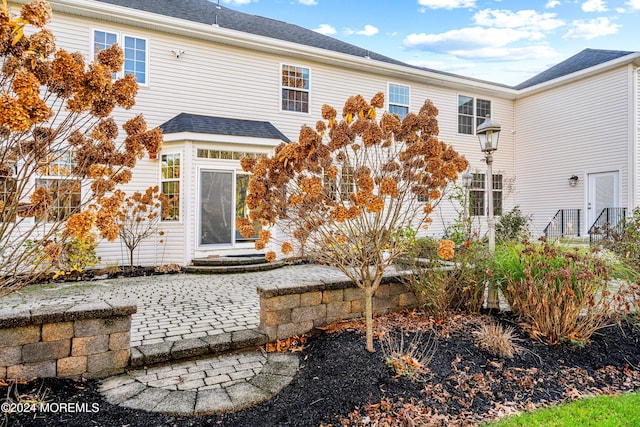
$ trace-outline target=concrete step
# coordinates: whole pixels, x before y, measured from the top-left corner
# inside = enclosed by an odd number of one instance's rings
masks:
[[[282,261],[277,260],[271,263],[267,262],[262,258],[261,263],[254,263],[238,265],[192,265],[183,267],[182,270],[187,273],[202,274],[220,274],[241,273],[265,271],[276,269],[285,265]]]
[[[211,257],[197,258],[192,260],[192,265],[197,266],[225,266],[246,265],[261,264],[266,262],[264,254],[256,253],[258,254],[236,255],[232,255]]]
[[[131,348],[130,368],[137,368],[208,355],[217,355],[235,351],[255,349],[267,342],[267,337],[258,328],[207,336],[200,338],[171,341],[165,341],[161,343],[142,345]]]

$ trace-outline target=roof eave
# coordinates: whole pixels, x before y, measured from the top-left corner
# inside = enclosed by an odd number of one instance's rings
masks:
[[[159,31],[220,43],[237,47],[288,56],[321,63],[338,64],[343,67],[391,77],[409,80],[457,90],[465,90],[480,94],[489,94],[494,97],[515,99],[517,90],[488,82],[480,82],[460,76],[454,76],[416,68],[372,60],[364,57],[360,58],[355,56],[243,32],[156,14],[101,2],[88,2],[84,0],[49,0],[55,11]],[[29,0],[15,0],[19,3],[25,3]]]
[[[580,80],[586,78],[629,64],[634,64],[640,67],[640,52],[636,52],[587,68],[561,77],[519,90],[516,97],[517,99],[529,96]]]
[[[164,143],[182,142],[187,141],[213,143],[225,143],[252,146],[262,146],[272,148],[277,146],[282,143],[287,141],[277,138],[231,135],[210,133],[188,132],[179,132],[163,134]]]

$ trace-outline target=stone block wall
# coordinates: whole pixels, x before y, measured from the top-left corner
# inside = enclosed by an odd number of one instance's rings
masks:
[[[68,377],[83,376],[93,378],[99,378],[123,372],[129,363],[131,315],[136,312],[136,306],[124,302],[110,301],[108,302],[42,306],[26,311],[17,312],[7,308],[0,311],[0,379],[28,380],[45,377]]]
[[[332,282],[291,283],[263,285],[258,287],[260,299],[260,322],[261,328],[270,341],[307,333],[316,327],[325,325],[335,321],[363,317],[365,304],[364,291],[350,281],[336,281]],[[373,300],[373,312],[379,314],[414,307],[418,304],[414,294],[402,282],[399,276],[388,276],[375,292]]]

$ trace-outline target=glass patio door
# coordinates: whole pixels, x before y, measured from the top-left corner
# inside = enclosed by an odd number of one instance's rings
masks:
[[[234,213],[234,200],[233,171],[225,171],[201,170],[199,178],[200,188],[200,208],[199,231],[199,245],[229,245],[233,243]]]

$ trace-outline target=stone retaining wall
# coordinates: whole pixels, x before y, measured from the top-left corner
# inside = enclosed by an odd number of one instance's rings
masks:
[[[267,336],[269,341],[307,333],[316,327],[325,325],[335,321],[354,318],[363,316],[365,304],[364,291],[350,281],[334,281],[334,282],[290,283],[262,285],[257,288],[260,298],[260,327]],[[403,283],[399,276],[390,276],[385,278],[374,294],[373,303],[373,312],[379,314],[417,306],[415,295]]]
[[[131,315],[136,312],[136,306],[123,302],[110,302],[41,306],[28,311],[17,312],[9,309],[0,310],[0,379],[30,380],[34,378],[83,376],[93,378],[99,378],[123,372],[129,363]]]

